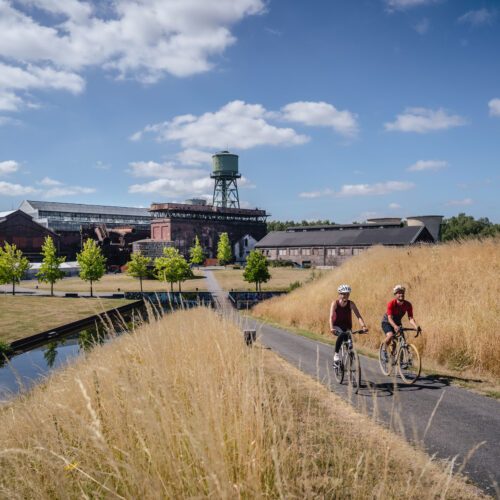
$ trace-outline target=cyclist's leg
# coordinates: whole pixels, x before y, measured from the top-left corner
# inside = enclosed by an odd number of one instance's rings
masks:
[[[341,346],[344,341],[347,341],[348,336],[347,335],[344,331],[337,327],[335,329],[337,334],[337,338],[335,346],[335,353],[338,354],[340,350]]]
[[[386,338],[385,343],[388,351],[393,341],[395,333],[394,329],[390,323],[383,321],[381,325],[381,326]]]

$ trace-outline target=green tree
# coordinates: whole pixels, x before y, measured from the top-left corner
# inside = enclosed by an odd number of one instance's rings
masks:
[[[200,243],[198,236],[195,237],[195,242],[194,246],[190,248],[189,252],[190,256],[190,262],[198,266],[204,262],[204,254],[203,249]]]
[[[43,262],[37,275],[38,281],[51,284],[51,296],[53,296],[53,291],[54,283],[64,277],[64,272],[60,269],[60,265],[65,261],[65,257],[58,257],[56,248],[52,237],[47,236],[42,247]]]
[[[157,277],[161,280],[170,283],[172,293],[173,291],[173,284],[177,282],[179,283],[179,291],[181,291],[181,283],[192,276],[192,272],[186,260],[175,247],[166,247],[163,251],[163,256],[155,259],[154,265]]]
[[[454,216],[448,219],[444,219],[442,227],[442,240],[445,241],[456,240],[464,238],[478,238],[498,235],[500,232],[500,224],[491,223],[488,218],[480,218],[476,220],[473,216],[468,216],[464,213],[459,213],[458,216]]]
[[[79,275],[82,280],[90,282],[90,296],[93,297],[93,282],[99,280],[105,273],[105,269],[106,259],[103,255],[101,250],[93,239],[87,239],[84,244],[83,250],[77,254],[77,260],[80,267],[80,271]]]
[[[247,258],[247,263],[243,275],[244,280],[250,283],[255,283],[256,287],[256,291],[261,291],[261,283],[266,282],[271,278],[268,268],[268,262],[264,255],[259,250],[252,250]]]
[[[148,276],[148,267],[151,263],[151,259],[149,257],[145,256],[139,251],[132,254],[131,259],[128,264],[127,271],[128,275],[135,278],[139,278],[140,282],[140,288],[142,294],[143,288],[142,282],[144,278]]]
[[[15,244],[10,245],[9,243],[5,242],[4,247],[0,249],[0,284],[12,283],[12,295],[15,295],[15,285],[19,283],[26,271],[30,268],[30,264],[27,258],[23,256],[23,254],[21,250],[17,248]]]
[[[225,265],[231,261],[233,257],[232,255],[232,251],[229,239],[228,233],[224,232],[220,234],[217,249],[217,258],[220,264]]]

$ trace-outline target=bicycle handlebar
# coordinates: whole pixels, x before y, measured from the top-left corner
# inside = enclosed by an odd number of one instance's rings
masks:
[[[351,331],[351,334],[365,334],[369,333],[366,331],[365,333],[364,329],[360,329],[360,330]]]
[[[416,339],[420,334],[422,330],[420,329],[422,328],[409,328],[403,327],[399,329],[403,331],[415,331],[417,332],[415,336]]]

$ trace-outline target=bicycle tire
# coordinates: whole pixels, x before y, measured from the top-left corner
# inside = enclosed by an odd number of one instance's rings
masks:
[[[356,351],[352,350],[348,353],[347,371],[348,377],[347,381],[349,385],[353,388],[356,394],[359,389],[361,382],[361,368],[360,364],[359,357]]]
[[[343,344],[339,353],[340,359],[338,363],[333,365],[334,376],[337,382],[337,383],[342,384],[342,383],[344,379],[345,370],[344,359],[345,358],[344,353],[344,349]]]
[[[401,377],[405,384],[410,385],[414,383],[419,378],[421,370],[421,362],[418,350],[413,344],[408,344],[401,348],[398,357],[398,370]]]
[[[379,349],[379,363],[382,373],[387,376],[391,375],[392,371],[392,362],[390,354],[387,351],[386,347],[385,342],[382,342]],[[385,351],[387,354],[387,363],[385,360],[383,354]]]

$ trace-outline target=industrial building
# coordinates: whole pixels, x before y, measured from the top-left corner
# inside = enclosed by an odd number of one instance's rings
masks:
[[[60,245],[60,238],[56,233],[40,224],[35,221],[32,217],[21,210],[14,210],[16,211],[0,212],[0,247],[6,243],[15,244],[18,249],[21,249],[24,254],[29,260],[34,261],[41,259],[41,249],[46,237],[48,236],[52,237],[57,249]]]
[[[95,205],[26,200],[21,203],[19,209],[32,217],[35,222],[59,236],[59,254],[66,256],[68,260],[73,260],[82,247],[83,241],[90,237],[100,242],[109,264],[123,264],[128,260],[132,242],[138,239],[142,239],[149,235],[151,218],[148,209],[142,208]]]
[[[223,151],[213,155],[213,169],[210,177],[215,180],[212,204],[207,204],[205,199],[194,199],[184,203],[153,203],[149,210],[152,217],[151,228],[151,239],[138,241],[133,244],[133,249],[151,257],[160,256],[164,247],[175,246],[185,256],[189,256],[189,248],[193,246],[197,235],[207,258],[215,258],[217,253],[217,245],[220,234],[224,232],[228,233],[235,260],[243,263],[257,241],[266,235],[266,219],[268,215],[265,210],[240,208],[237,180],[240,176],[237,155]]]
[[[366,223],[360,224],[291,227],[284,231],[276,231],[268,234],[255,245],[270,260],[290,261],[300,266],[338,266],[347,259],[362,252],[375,245],[394,246],[405,246],[423,243],[434,243],[440,240],[440,226],[443,216],[417,216],[406,218],[406,226],[401,219],[370,219]]]

